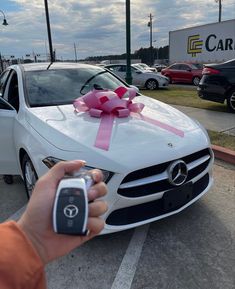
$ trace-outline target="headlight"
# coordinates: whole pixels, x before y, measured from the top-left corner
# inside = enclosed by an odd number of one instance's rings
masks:
[[[49,169],[53,167],[56,164],[61,161],[65,161],[64,160],[53,157],[49,156],[51,157],[48,157],[42,160],[42,161]],[[108,183],[111,178],[112,177],[114,173],[113,172],[109,172],[109,171],[98,168],[97,169],[98,169],[102,171],[105,184],[106,183]],[[83,172],[85,170],[89,171],[90,170],[95,169],[94,167],[89,166],[86,166],[82,167]]]
[[[211,143],[209,135],[207,131],[203,125],[196,119],[191,117],[191,118],[200,128],[204,133],[205,134],[207,138],[209,143]]]

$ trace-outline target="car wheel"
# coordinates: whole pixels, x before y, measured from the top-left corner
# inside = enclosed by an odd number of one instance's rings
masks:
[[[11,175],[5,175],[4,174],[3,179],[6,184],[13,184],[13,176]]]
[[[22,170],[24,182],[25,187],[28,198],[32,197],[31,196],[37,180],[38,178],[37,174],[32,163],[32,162],[27,154],[25,154],[22,161]]]
[[[227,104],[229,111],[235,113],[235,90],[232,90],[229,94],[228,98],[227,99]]]
[[[149,79],[146,83],[145,85],[146,89],[153,90],[157,89],[158,87],[158,82],[154,79]]]
[[[193,81],[192,81],[195,86],[198,86],[200,81],[200,77],[197,77],[197,76],[193,78]]]

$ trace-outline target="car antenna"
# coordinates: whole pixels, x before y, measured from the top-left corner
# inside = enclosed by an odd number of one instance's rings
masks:
[[[48,66],[46,70],[49,70],[50,66],[54,63],[53,62],[52,60],[51,62]]]

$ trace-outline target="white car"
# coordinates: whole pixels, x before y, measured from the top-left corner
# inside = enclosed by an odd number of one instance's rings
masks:
[[[156,72],[157,71],[156,68],[148,66],[147,64],[143,63],[135,63],[131,65],[134,67],[136,67],[140,69],[152,72]]]
[[[110,233],[131,228],[163,218],[179,212],[195,202],[211,188],[213,181],[212,174],[213,154],[207,133],[201,125],[169,105],[163,103],[140,94],[133,100],[134,107],[142,102],[145,106],[141,112],[133,112],[128,116],[122,118],[114,117],[108,148],[96,146],[97,132],[101,125],[101,119],[91,116],[86,112],[79,112],[75,113],[73,105],[74,100],[95,91],[102,92],[104,88],[113,91],[120,87],[129,87],[108,71],[100,67],[73,63],[37,63],[31,64],[10,66],[2,74],[0,78],[0,129],[1,133],[0,150],[0,174],[9,175],[20,174],[24,180],[27,194],[30,196],[36,180],[58,161],[78,159],[86,160],[88,168],[98,168],[103,171],[108,188],[108,193],[105,198],[110,209],[103,217],[105,221],[105,227],[102,233]]]
[[[131,65],[132,80],[132,84],[136,86],[141,89],[146,88],[144,89],[154,90],[160,88],[164,88],[168,87],[169,83],[169,79],[166,77],[160,74],[142,69],[137,66],[133,65]],[[126,76],[127,65],[125,64],[112,64],[104,66],[122,79],[125,80]]]

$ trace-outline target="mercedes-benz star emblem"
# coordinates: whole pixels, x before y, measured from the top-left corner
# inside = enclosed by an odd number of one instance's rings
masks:
[[[173,185],[178,186],[182,185],[186,180],[188,175],[188,171],[187,166],[185,162],[181,160],[178,160],[171,163],[168,168],[168,177],[169,183]]]
[[[78,206],[72,205],[67,205],[64,209],[64,215],[69,218],[73,218],[78,214],[79,210],[77,207]]]

